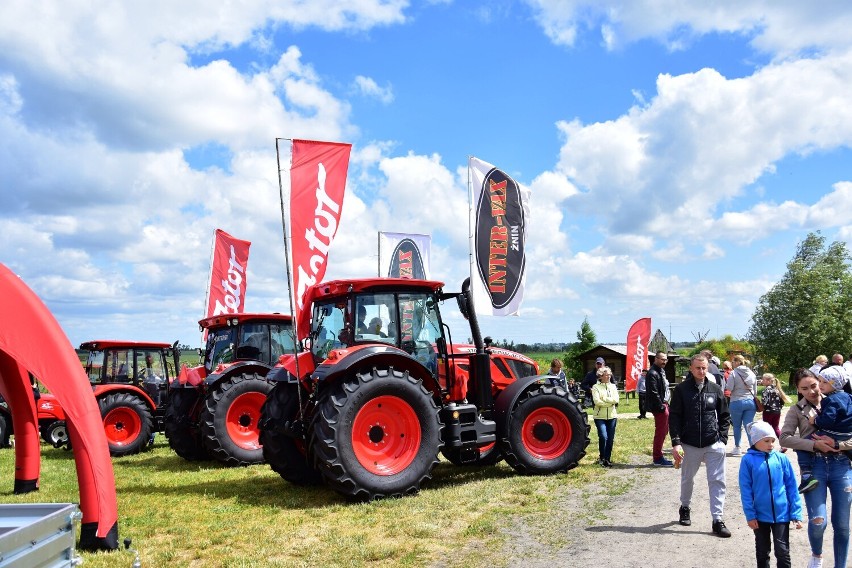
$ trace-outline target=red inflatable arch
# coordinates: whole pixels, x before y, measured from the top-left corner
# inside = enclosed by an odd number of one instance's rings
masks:
[[[58,399],[67,416],[68,432],[73,449],[79,486],[82,523],[79,547],[85,550],[115,550],[118,546],[117,501],[113,469],[99,409],[87,376],[70,342],[49,310],[25,283],[0,262],[0,311],[3,323],[0,327],[0,392],[8,401],[14,425],[16,461],[14,492],[22,493],[38,489],[40,466],[40,447],[35,408],[28,372],[38,377]]]

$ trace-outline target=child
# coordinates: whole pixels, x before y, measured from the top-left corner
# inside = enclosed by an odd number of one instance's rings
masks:
[[[577,384],[575,380],[572,376],[568,381],[567,389],[569,393],[573,395],[575,399],[580,400],[580,391],[579,384]]]
[[[790,398],[785,394],[774,374],[770,373],[764,373],[761,378],[761,383],[764,387],[762,394],[762,401],[764,408],[762,415],[762,419],[773,427],[777,438],[780,438],[779,422],[783,406],[791,402]],[[782,448],[782,452],[787,450]]]
[[[559,358],[554,358],[551,363],[551,366],[548,374],[552,376],[551,381],[554,386],[561,386],[562,388],[567,390],[567,385],[565,372],[562,370],[563,364]]]
[[[790,566],[789,541],[790,521],[799,530],[802,526],[802,510],[801,499],[796,487],[795,477],[789,458],[772,448],[777,437],[771,425],[763,421],[757,421],[746,425],[746,434],[751,445],[740,463],[739,481],[743,510],[748,525],[755,533],[757,568],[770,567],[770,555],[773,540],[777,566]]]
[[[817,375],[821,392],[825,395],[820,404],[819,414],[809,419],[810,423],[819,429],[815,434],[829,436],[837,442],[849,440],[852,436],[852,396],[842,390],[848,379],[842,367],[837,366],[823,368]],[[803,493],[814,489],[819,482],[812,477],[813,461],[813,454],[806,452],[797,452],[802,479],[799,490]],[[848,458],[852,459],[852,449],[843,452]]]

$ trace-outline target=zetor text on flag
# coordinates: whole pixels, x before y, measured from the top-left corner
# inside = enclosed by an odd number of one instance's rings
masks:
[[[628,392],[637,390],[637,383],[642,370],[646,370],[648,366],[648,345],[650,341],[651,325],[651,318],[641,318],[635,322],[630,328],[627,335],[626,369],[625,378],[625,391]]]
[[[471,284],[476,312],[480,314],[502,316],[517,315],[522,302],[526,275],[525,268],[526,223],[529,218],[529,189],[519,184],[504,172],[472,156],[469,162],[469,172],[471,180],[471,194],[470,222],[473,229],[471,236]]]
[[[225,314],[244,312],[244,300],[247,287],[246,271],[251,242],[238,239],[220,229],[216,229],[214,237],[214,248],[211,266],[211,279],[209,289],[206,317]]]
[[[305,294],[308,288],[323,279],[326,271],[328,254],[339,225],[342,209],[351,144],[298,140],[292,140],[289,212],[289,224],[293,277],[292,287],[296,308],[294,316],[296,320],[298,339],[304,338],[309,331],[310,314],[304,313],[306,309]]]

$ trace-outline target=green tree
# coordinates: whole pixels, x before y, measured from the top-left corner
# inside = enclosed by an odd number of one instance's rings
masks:
[[[795,256],[787,265],[787,271],[780,281],[761,297],[752,318],[752,324],[749,330],[749,340],[757,347],[757,356],[779,372],[790,372],[797,368],[808,366],[819,353],[846,352],[852,344],[852,275],[849,268],[850,256],[844,243],[835,241],[826,248],[824,236],[817,232],[809,234],[798,246]]]
[[[582,364],[579,358],[580,354],[596,346],[597,342],[596,335],[589,323],[587,318],[584,318],[580,328],[576,335],[578,341],[569,347],[563,360],[565,367],[566,376],[573,377],[579,380],[584,376],[584,372]]]

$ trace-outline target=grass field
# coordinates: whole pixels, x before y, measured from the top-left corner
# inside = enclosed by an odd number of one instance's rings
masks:
[[[221,467],[212,462],[187,462],[175,455],[160,434],[152,451],[135,456],[113,459],[118,497],[120,538],[131,537],[144,566],[206,567],[317,566],[410,566],[438,565],[466,567],[506,566],[501,547],[510,536],[507,529],[522,520],[544,543],[558,546],[561,532],[547,529],[553,526],[566,526],[570,519],[561,498],[595,479],[597,450],[593,426],[592,442],[579,467],[566,474],[542,477],[517,475],[504,463],[484,468],[456,467],[442,460],[419,495],[364,504],[351,504],[325,487],[302,488],[286,483],[266,465],[235,469]],[[13,496],[14,449],[0,449],[0,501],[7,503],[78,502],[79,497],[72,453],[42,444],[42,474],[39,492]],[[624,418],[618,423],[614,460],[623,462],[636,453],[649,460],[653,422]],[[129,566],[133,559],[127,551],[83,555],[86,567]],[[635,398],[622,402],[621,412],[637,412]],[[596,514],[593,506],[583,514]]]

